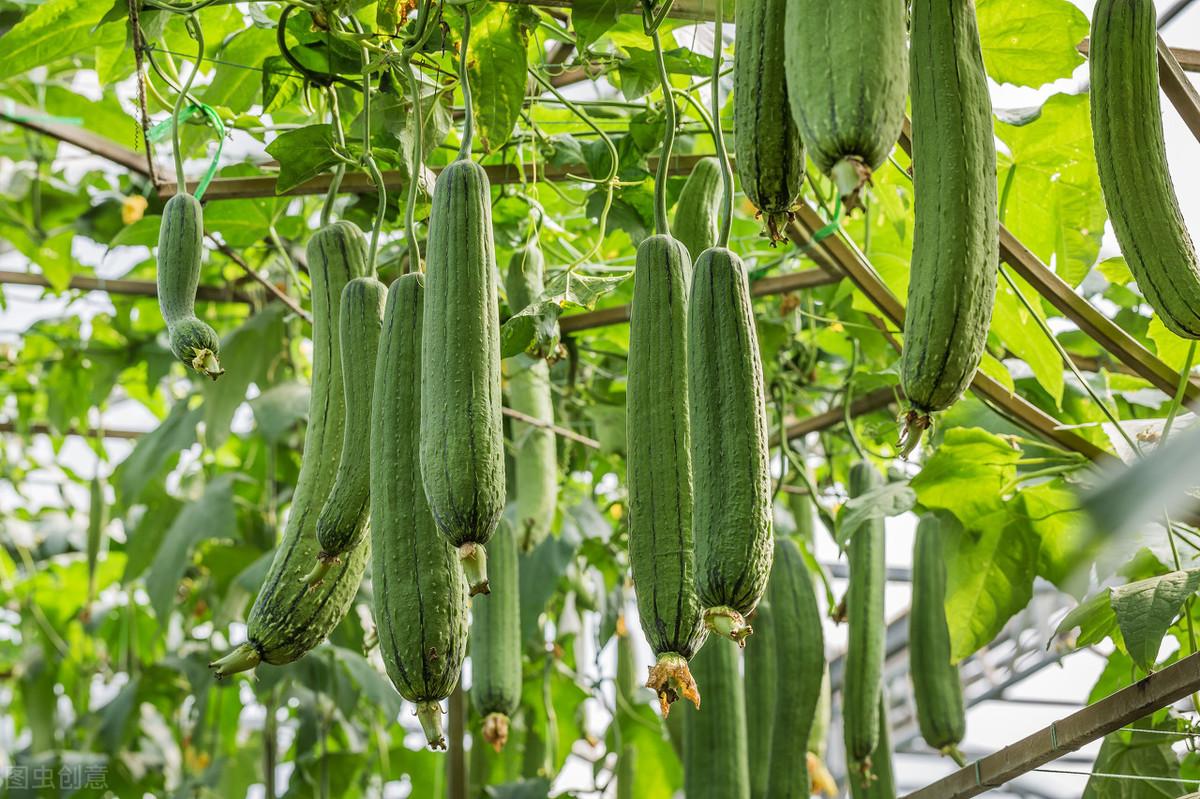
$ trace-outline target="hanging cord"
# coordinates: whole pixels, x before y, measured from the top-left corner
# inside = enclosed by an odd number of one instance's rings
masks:
[[[186,191],[186,183],[183,162],[180,128],[180,116],[183,103],[199,70],[205,47],[202,29],[194,15],[189,15],[186,21],[186,26],[197,43],[197,58],[187,78],[179,92],[172,112],[172,128],[175,168],[178,191],[182,192]]]
[[[334,204],[345,172],[345,163],[339,163],[334,170],[322,209],[319,223],[322,227],[327,226],[331,221]],[[324,88],[329,106],[331,125],[336,143],[342,151],[346,151],[346,144],[340,118],[340,107],[335,88],[327,84]]]
[[[670,236],[669,223],[667,213],[666,183],[669,172],[669,165],[674,141],[676,118],[673,95],[664,59],[660,36],[655,26],[650,34],[652,41],[658,70],[664,96],[664,123],[665,127],[661,153],[656,172],[654,196],[655,204],[655,233]],[[645,6],[644,14],[649,13],[649,7]]]
[[[368,267],[370,275],[374,276],[377,268],[378,244],[387,209],[387,194],[384,179],[372,153],[370,116],[371,112],[371,96],[372,92],[370,54],[367,46],[359,46],[363,72],[362,81],[363,104],[362,113],[362,141],[363,153],[361,160],[377,190],[377,199],[378,207],[372,227],[368,256]],[[364,29],[356,17],[351,14],[348,18],[355,33],[361,38],[364,34]]]
[[[467,53],[469,42],[471,22],[469,11],[465,6],[462,10],[464,19],[459,62],[459,77],[463,93],[465,110],[464,114],[463,137],[457,156],[457,160],[469,160],[471,156],[471,150],[474,131],[474,117],[470,83],[467,70]]]
[[[713,138],[722,173],[723,189],[719,231],[716,245],[723,248],[728,246],[732,221],[733,203],[733,175],[726,148],[720,122],[720,103],[719,78],[721,70],[723,47],[723,0],[716,0],[716,9],[714,25],[713,64],[711,79],[711,107]]]
[[[403,271],[422,271],[420,248],[416,231],[415,212],[418,186],[423,166],[421,158],[424,147],[424,119],[422,111],[420,89],[415,70],[411,62],[412,55],[422,48],[437,25],[430,23],[430,8],[433,0],[425,0],[418,5],[414,36],[406,41],[400,55],[399,66],[406,75],[412,100],[413,145],[409,162],[409,181],[405,213],[405,233],[407,241],[408,261]]]
[[[148,138],[150,124],[147,100],[147,83],[143,55],[145,45],[140,23],[138,0],[128,0],[130,32],[131,41],[134,49],[135,66],[137,74],[138,103],[140,115],[140,127],[151,185],[157,188],[159,182],[153,157]]]

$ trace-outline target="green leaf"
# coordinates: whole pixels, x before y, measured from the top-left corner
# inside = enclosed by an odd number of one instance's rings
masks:
[[[1135,664],[1146,672],[1151,671],[1157,660],[1162,640],[1185,600],[1200,587],[1200,568],[1184,571],[1177,571],[1113,588],[1111,592],[1111,603],[1127,649]]]
[[[98,729],[97,740],[104,749],[111,754],[119,751],[125,745],[131,713],[136,705],[140,683],[140,676],[136,673],[130,675],[130,679],[118,692],[116,696],[99,710],[100,724]]]
[[[72,229],[68,228],[48,238],[37,245],[34,257],[35,261],[50,284],[50,289],[59,294],[68,289],[75,269],[75,262],[72,256],[72,246],[77,233]]]
[[[1111,602],[1111,589],[1104,588],[1070,611],[1060,622],[1055,631],[1055,638],[1065,637],[1072,629],[1077,627],[1081,630],[1074,642],[1074,648],[1088,647],[1099,643],[1114,633],[1117,628],[1116,619]]]
[[[307,417],[310,392],[308,384],[296,381],[275,385],[249,402],[255,417],[258,430],[269,443],[278,444],[300,422]]]
[[[0,39],[0,51],[5,55],[0,61],[0,81],[15,76],[35,67],[46,65],[63,58],[90,50],[97,45],[95,28],[108,9],[108,5],[85,0],[51,0],[35,8]],[[113,29],[120,31],[120,25],[103,28],[105,37],[110,36]]]
[[[386,676],[377,671],[362,655],[342,647],[334,647],[335,655],[366,698],[370,707],[381,711],[388,720],[394,719],[399,715],[402,705],[401,698]]]
[[[232,473],[224,473],[209,483],[201,497],[184,507],[170,527],[146,575],[146,589],[156,616],[162,625],[166,624],[175,605],[178,590],[195,545],[206,539],[232,537],[236,531],[232,486],[236,475]]]
[[[977,519],[994,512],[1002,488],[1012,480],[1016,473],[1015,465],[1021,454],[1003,439],[980,428],[954,428],[946,431],[943,441],[911,483],[920,503],[926,507],[950,510],[965,524],[970,524]]]
[[[1086,518],[1079,510],[1077,495],[1061,478],[1022,488],[1016,499],[1018,506],[1039,538],[1038,574],[1065,591],[1075,588],[1075,578],[1079,575],[1081,563],[1091,562],[1087,551]]]
[[[1063,362],[1057,350],[1029,310],[1020,300],[1008,282],[1002,279],[998,283],[995,305],[993,311],[991,330],[996,333],[1012,352],[1029,366],[1041,387],[1052,397],[1056,405],[1061,405],[1064,387]],[[1044,318],[1037,304],[1037,294],[1018,276],[1013,276],[1023,295],[1030,300],[1039,317]]]
[[[1032,595],[1033,579],[1038,553],[1038,539],[1023,518],[1003,506],[956,532],[953,525],[942,525],[945,531],[944,550],[947,566],[947,586],[946,607],[953,659],[956,664],[993,640],[1012,616],[1027,605]]]
[[[638,48],[626,48],[629,55],[618,63],[618,74],[622,92],[627,100],[635,100],[660,88],[660,82],[656,55],[653,50]],[[664,52],[664,61],[667,71],[673,75],[688,75],[702,77],[710,75],[712,67],[712,59],[686,48],[675,48]]]
[[[287,107],[303,88],[303,79],[295,73],[282,55],[271,55],[262,61],[262,78],[261,85],[263,114],[273,113]]]
[[[859,496],[851,498],[844,503],[839,511],[835,540],[840,548],[845,549],[851,539],[861,526],[879,515],[886,517],[899,515],[912,509],[916,502],[916,494],[906,482],[889,482],[875,488]]]
[[[577,36],[577,47],[582,53],[618,22],[622,11],[628,8],[615,0],[575,0],[571,7],[571,22]]]
[[[491,152],[508,141],[515,125],[524,99],[527,82],[527,55],[528,33],[532,21],[530,10],[522,6],[502,3],[492,3],[484,6],[483,11],[473,16],[467,56],[467,67],[478,135],[485,152]]]
[[[243,401],[250,384],[264,380],[268,368],[283,349],[283,305],[276,303],[267,306],[252,316],[240,327],[224,339],[221,346],[221,361],[227,365],[227,373],[220,382],[206,381],[202,384],[205,414],[205,444],[212,449],[220,447],[227,439],[234,414]]]
[[[1088,35],[1089,23],[1083,12],[1065,0],[979,0],[976,6],[982,52],[989,76],[998,82],[1037,87],[1071,75],[1075,67],[1085,61],[1075,46]]]
[[[203,97],[205,102],[214,106],[224,106],[234,109],[249,109],[256,99],[266,76],[257,69],[247,69],[244,65],[263,64],[267,57],[278,52],[274,32],[251,26],[231,38],[221,49],[213,80],[204,90]]]
[[[279,163],[279,174],[276,184],[276,194],[281,194],[319,175],[340,161],[334,151],[335,144],[331,124],[317,124],[282,133],[265,148]]]
[[[110,250],[119,246],[136,246],[155,247],[158,241],[162,218],[158,215],[149,215],[121,228],[115,236],[108,243]]]
[[[1157,313],[1150,317],[1147,334],[1154,344],[1157,356],[1166,364],[1176,370],[1182,370],[1187,360],[1188,351],[1193,342],[1179,336],[1165,327]]]
[[[195,443],[197,426],[203,413],[203,406],[189,410],[186,401],[179,401],[172,408],[166,419],[153,431],[139,438],[133,450],[116,469],[113,476],[113,482],[119,506],[126,508],[135,502],[148,481],[158,476],[161,469],[184,449]]]
[[[1089,778],[1081,799],[1167,799],[1181,796],[1197,787],[1170,782],[1179,778],[1179,760],[1171,746],[1176,737],[1148,732],[1130,732],[1122,730],[1105,736],[1092,770],[1097,774]],[[1153,726],[1148,718],[1135,723],[1138,728],[1150,730]],[[1104,777],[1099,774],[1120,774],[1121,780]]]

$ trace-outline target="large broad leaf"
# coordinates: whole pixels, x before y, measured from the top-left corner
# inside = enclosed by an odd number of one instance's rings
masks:
[[[580,51],[584,51],[618,22],[621,12],[628,9],[628,4],[617,0],[575,0],[571,7],[571,21],[577,35],[577,46]]]
[[[912,509],[916,502],[916,495],[906,482],[891,482],[877,487],[859,496],[850,498],[840,509],[837,522],[836,539],[839,547],[844,549],[858,529],[874,518],[900,515]]]
[[[467,67],[472,93],[472,102],[479,139],[486,152],[490,152],[507,142],[515,125],[524,99],[527,80],[527,50],[529,29],[536,21],[531,10],[523,6],[503,3],[486,4],[481,14],[473,16],[467,59]]]
[[[1125,642],[1127,650],[1136,665],[1146,671],[1150,671],[1156,663],[1162,640],[1186,599],[1200,587],[1200,568],[1184,571],[1175,571],[1111,589],[1110,601]]]
[[[4,56],[0,61],[0,80],[6,79],[38,66],[49,64],[59,59],[90,50],[100,44],[100,40],[124,36],[120,25],[109,25],[102,28],[98,36],[95,28],[111,5],[87,0],[51,0],[35,8],[0,39],[0,51]]]
[[[1012,352],[1029,366],[1041,387],[1051,396],[1056,404],[1061,404],[1064,385],[1062,357],[1029,310],[1006,280],[1000,279],[990,329],[997,334]],[[1045,318],[1037,304],[1037,294],[1018,277],[1016,281],[1024,298],[1029,299],[1038,317]]]
[[[251,26],[233,37],[221,50],[213,80],[204,90],[204,101],[210,105],[227,107],[238,110],[247,109],[256,101],[265,77],[256,69],[247,69],[244,65],[261,65],[267,57],[278,52],[274,31]]]
[[[947,562],[947,584],[946,607],[953,661],[959,662],[993,640],[1012,616],[1027,605],[1032,596],[1033,578],[1038,556],[1038,541],[1036,535],[1021,517],[1002,507],[989,515],[978,518],[970,526],[955,530],[954,525],[945,524],[944,554]]]
[[[274,386],[249,402],[255,417],[258,430],[269,443],[279,443],[288,432],[307,417],[310,393],[308,384],[296,381],[292,381]]]
[[[1010,154],[998,154],[998,166],[1004,215],[1001,219],[1024,244],[1074,287],[1085,277],[1097,258],[1107,216],[1100,191],[1091,132],[1088,95],[1056,94],[1047,101],[1035,121],[1020,125],[996,122],[995,133],[1006,144]]]
[[[1114,633],[1117,628],[1116,619],[1111,602],[1111,588],[1104,588],[1071,610],[1060,622],[1055,631],[1055,638],[1061,638],[1076,628],[1080,630],[1079,635],[1073,640],[1073,647],[1080,648],[1095,645]]]
[[[1062,479],[1023,487],[1017,498],[1019,512],[1023,513],[1040,540],[1038,574],[1065,591],[1080,592],[1087,589],[1079,585],[1081,577],[1086,582],[1086,574],[1078,567],[1089,562],[1087,548],[1087,518],[1079,509],[1076,494]]]
[[[179,585],[196,544],[208,538],[232,537],[236,527],[232,488],[235,474],[226,472],[210,483],[201,497],[183,508],[170,527],[147,574],[146,587],[153,608],[161,624],[165,625],[174,606]]]
[[[245,398],[246,392],[251,383],[263,380],[269,366],[280,353],[283,346],[283,305],[273,303],[257,313],[224,340],[221,347],[222,362],[227,365],[227,373],[220,382],[205,382],[203,389],[205,400],[205,442],[209,448],[218,448],[227,439],[234,414]]]
[[[978,0],[976,11],[984,60],[989,74],[996,82],[1036,87],[1071,75],[1075,67],[1084,60],[1075,47],[1088,34],[1088,21],[1083,12],[1066,0]]]
[[[1015,476],[1020,453],[1002,438],[979,428],[954,428],[946,431],[943,441],[911,483],[920,503],[926,507],[950,510],[965,524],[970,524],[976,518],[993,513],[1001,491]]]
[[[334,151],[334,141],[332,127],[328,124],[316,124],[282,133],[265,148],[279,163],[279,174],[276,185],[276,193],[281,194],[315,177],[340,161]]]
[[[523,309],[515,309],[516,313],[503,324],[501,330],[501,354],[506,358],[533,348],[543,356],[553,351],[558,342],[558,318],[564,310],[592,310],[600,299],[614,291],[627,279],[628,275],[612,277],[596,277],[564,271],[552,278],[541,295]]]
[[[1097,776],[1090,777],[1081,799],[1167,799],[1184,795],[1195,787],[1169,781],[1180,777],[1179,760],[1172,748],[1173,736],[1159,734],[1147,718],[1135,723],[1135,727],[1146,732],[1120,730],[1105,737],[1098,753],[1093,770]],[[1101,775],[1122,775],[1119,780]]]

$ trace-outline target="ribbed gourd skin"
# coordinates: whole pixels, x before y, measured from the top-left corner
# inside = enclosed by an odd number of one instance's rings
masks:
[[[736,45],[734,56],[734,126],[736,165],[743,192],[760,211],[772,238],[779,239],[789,211],[798,201],[804,178],[804,145],[791,115],[784,62],[787,48],[784,23],[787,0],[743,0],[735,4]]]
[[[163,210],[157,255],[157,286],[160,309],[167,326],[172,351],[184,364],[215,380],[223,372],[218,362],[220,339],[211,326],[195,317],[194,302],[199,280],[203,253],[203,208],[194,196],[179,192],[168,200]]]
[[[744,654],[744,699],[746,708],[749,785],[751,799],[767,799],[771,745],[777,694],[776,649],[773,612],[769,601],[764,598],[756,608],[752,620],[754,635]]]
[[[747,718],[740,669],[739,646],[732,641],[713,636],[693,658],[691,666],[697,682],[704,687],[704,701],[702,711],[688,706],[683,707],[684,782],[686,799],[749,799],[750,793],[747,748]]]
[[[421,473],[429,505],[439,529],[455,547],[488,542],[503,510],[505,498],[504,446],[501,413],[499,322],[489,182],[483,168],[469,160],[459,160],[446,167],[437,178],[429,221],[424,312],[424,339],[422,356]]]
[[[1150,0],[1099,0],[1093,12],[1089,57],[1090,62],[1092,130],[1102,193],[1120,248],[1143,295],[1169,330],[1190,340],[1200,338],[1200,276],[1195,249],[1178,205],[1166,157],[1159,93],[1155,4]]]
[[[798,545],[792,539],[776,539],[774,560],[767,594],[773,617],[777,676],[775,710],[772,725],[767,797],[771,799],[807,799],[810,794],[810,779],[806,755],[806,747],[820,693],[821,681],[825,665],[822,620],[810,572]]]
[[[903,119],[908,91],[908,62],[905,0],[859,0],[853,3],[831,3],[826,0],[788,0],[785,20],[787,88],[791,111],[809,155],[822,172],[829,175],[843,159],[857,159],[870,172],[883,164],[898,139]]]
[[[339,463],[345,416],[342,367],[340,359],[340,296],[347,282],[366,273],[366,240],[355,224],[341,220],[319,230],[311,237],[307,249],[311,286],[313,325],[313,372],[308,424],[299,476],[285,531],[248,621],[248,641],[265,663],[280,664],[294,661],[324,641],[348,611],[357,592],[370,550],[365,544],[353,548],[330,569],[321,584],[311,589],[302,579],[316,559],[319,549],[314,528],[321,508],[331,490]]]
[[[636,708],[638,683],[635,650],[627,629],[620,625],[617,631],[617,668],[615,688],[621,708]],[[627,741],[622,743],[618,756],[616,772],[617,783],[616,790],[616,799],[638,799],[635,789],[638,764],[638,748],[636,744]]]
[[[413,273],[398,278],[389,290],[378,354],[371,417],[371,525],[374,607],[381,655],[390,679],[404,698],[419,705],[436,703],[450,695],[459,678],[468,638],[466,582],[456,552],[436,528],[422,488],[419,461],[422,379],[423,276]]]
[[[720,203],[722,195],[722,178],[720,162],[714,157],[707,157],[697,161],[682,189],[677,201],[671,229],[672,235],[686,247],[693,261],[705,250],[715,245],[719,232]]]
[[[705,639],[702,611],[696,592],[692,523],[692,480],[688,407],[687,352],[687,301],[691,276],[691,264],[685,246],[669,236],[657,235],[646,238],[637,250],[631,313],[627,395],[627,479],[629,494],[630,558],[641,623],[655,655],[673,653],[689,660]]]
[[[752,612],[766,590],[774,550],[765,393],[756,326],[745,267],[737,255],[724,247],[705,250],[695,262],[688,311],[688,369],[693,485],[693,533],[695,540],[697,594],[705,609],[728,608],[744,617]]]
[[[851,799],[896,799],[897,795],[892,761],[890,728],[886,710],[887,704],[886,695],[881,692],[877,708],[877,715],[879,722],[876,747],[871,754],[872,770],[870,775],[852,774],[849,778]]]
[[[489,573],[490,593],[487,598],[473,600],[471,605],[470,650],[472,665],[471,701],[484,721],[483,738],[499,752],[507,738],[509,720],[516,712],[520,704],[522,685],[519,560],[516,533],[506,519],[502,519],[489,545]],[[493,714],[504,718],[492,718]]]
[[[947,408],[960,397],[973,378],[983,354],[995,296],[999,252],[996,162],[991,106],[973,5],[969,0],[914,0],[912,7],[911,55],[914,218],[914,240],[904,333],[901,376],[903,389],[914,410],[925,415]]]
[[[529,551],[547,537],[551,531],[557,506],[558,490],[558,467],[555,434],[550,430],[513,419],[511,425],[514,455],[518,543],[522,551]],[[531,357],[523,353],[509,360],[508,399],[512,409],[551,424],[555,421],[549,366],[544,359]],[[537,300],[543,290],[544,258],[539,248],[532,243],[514,252],[509,262],[505,281],[509,307],[515,314]]]
[[[846,598],[848,635],[843,696],[843,721],[847,757],[863,769],[869,766],[869,758],[878,741],[878,704],[881,691],[886,640],[884,609],[886,570],[883,515],[877,513],[859,527],[848,544],[849,562],[849,588]],[[847,483],[850,498],[858,497],[884,484],[884,477],[869,461],[863,460],[852,465]]]
[[[372,277],[361,277],[350,281],[343,290],[340,301],[340,344],[346,414],[340,461],[332,490],[321,511],[316,528],[322,558],[336,557],[361,543],[365,539],[370,507],[370,461],[364,454],[363,442],[369,441],[372,395],[381,325],[388,288]]]
[[[915,535],[913,561],[912,602],[909,618],[911,672],[919,726],[922,736],[930,746],[940,751],[956,746],[965,735],[965,715],[961,681],[957,667],[952,664],[950,639],[945,608],[946,570],[939,524],[936,516],[926,515],[919,521]]]

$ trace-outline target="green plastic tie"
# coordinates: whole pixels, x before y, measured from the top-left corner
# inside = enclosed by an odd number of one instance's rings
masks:
[[[217,133],[217,148],[207,170],[198,183],[193,196],[199,200],[215,176],[217,171],[226,133],[226,129],[216,110],[204,103],[192,103],[181,111],[179,117],[180,125],[197,113],[203,113]],[[167,137],[172,129],[172,118],[168,118],[150,128],[146,135],[148,142],[155,142]],[[181,190],[186,188],[186,180],[181,176],[176,177]]]

